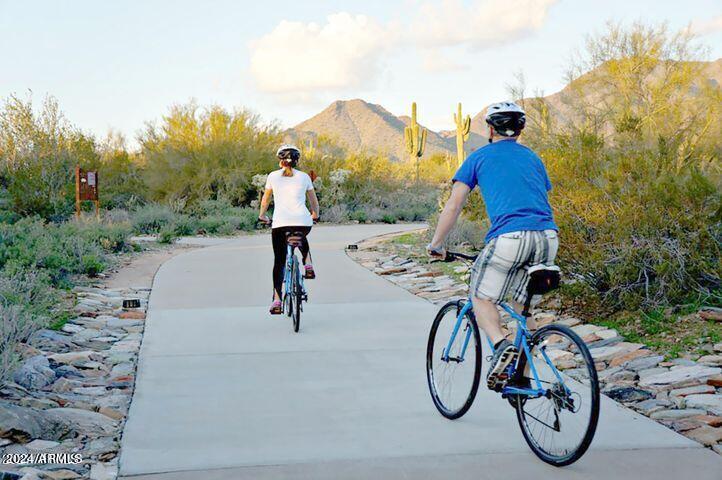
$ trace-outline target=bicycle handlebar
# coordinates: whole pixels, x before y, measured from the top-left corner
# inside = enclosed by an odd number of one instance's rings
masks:
[[[442,262],[449,263],[455,261],[459,259],[471,261],[475,261],[478,255],[470,255],[459,252],[446,251],[446,257],[433,260],[431,262]]]

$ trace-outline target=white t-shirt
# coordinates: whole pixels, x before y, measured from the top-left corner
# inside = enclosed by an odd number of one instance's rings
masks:
[[[276,228],[288,226],[313,226],[313,221],[311,215],[306,205],[306,192],[313,189],[313,184],[308,174],[294,169],[294,175],[290,177],[283,176],[283,169],[271,172],[268,176],[265,188],[273,190],[274,208],[272,223],[272,228]]]

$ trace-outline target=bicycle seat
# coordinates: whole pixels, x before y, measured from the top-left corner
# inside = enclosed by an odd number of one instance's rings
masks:
[[[531,296],[536,295],[542,295],[559,287],[560,283],[560,276],[561,272],[559,267],[555,265],[548,265],[540,264],[528,268],[529,280],[527,287],[528,294]]]
[[[301,247],[304,236],[303,232],[288,232],[286,235],[286,240],[288,245],[295,247]]]

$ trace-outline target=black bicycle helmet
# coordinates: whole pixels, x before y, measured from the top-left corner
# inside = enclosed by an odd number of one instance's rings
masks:
[[[518,136],[524,128],[526,119],[524,110],[520,106],[513,102],[502,102],[493,104],[488,107],[485,119],[486,123],[493,127],[494,131],[502,136],[509,137]]]

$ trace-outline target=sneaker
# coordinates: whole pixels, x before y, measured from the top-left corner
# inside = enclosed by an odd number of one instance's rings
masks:
[[[280,315],[282,312],[282,303],[276,300],[271,303],[269,310],[270,314],[275,315]]]
[[[490,390],[499,390],[505,386],[508,380],[507,367],[518,358],[518,350],[512,343],[505,339],[498,344],[490,361],[491,363],[487,376],[487,385]]]

